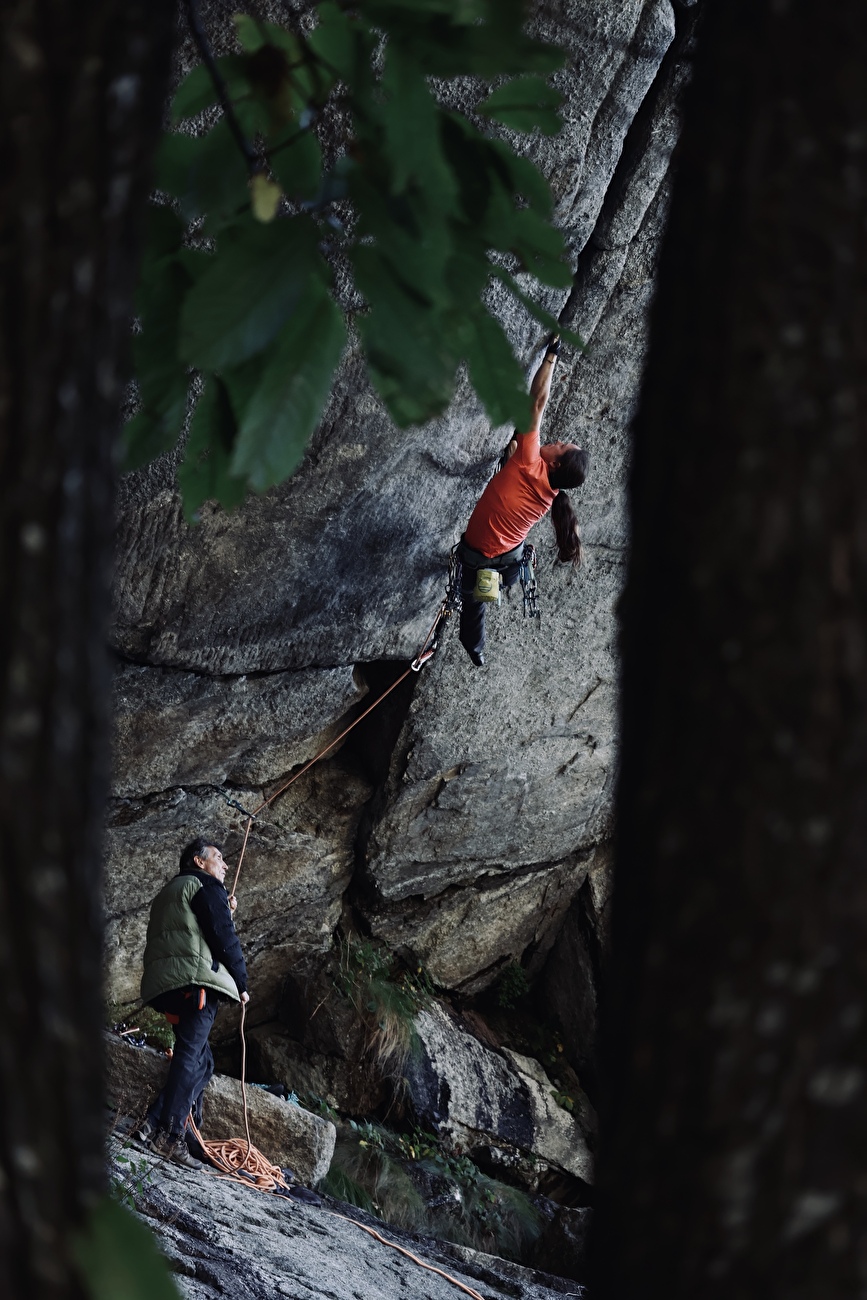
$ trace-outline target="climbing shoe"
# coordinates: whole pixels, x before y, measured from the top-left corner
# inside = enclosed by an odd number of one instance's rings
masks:
[[[197,1171],[203,1169],[203,1163],[199,1160],[194,1158],[188,1149],[183,1136],[176,1138],[164,1132],[157,1132],[153,1139],[149,1144],[149,1149],[154,1153],[184,1168]]]
[[[500,596],[500,575],[498,571],[489,569],[478,569],[476,576],[476,583],[472,594],[475,601],[481,603],[499,602]]]

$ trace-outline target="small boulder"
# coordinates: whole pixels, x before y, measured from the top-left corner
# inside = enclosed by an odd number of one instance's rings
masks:
[[[506,1050],[494,1051],[460,1028],[443,1006],[435,1002],[415,1018],[420,1046],[405,1069],[410,1098],[420,1118],[447,1133],[468,1149],[484,1148],[487,1160],[510,1170],[512,1177],[534,1186],[544,1172],[553,1168],[587,1184],[593,1181],[593,1160],[587,1140],[595,1128],[595,1116],[588,1100],[582,1097],[577,1118],[556,1103],[554,1087],[538,1062]]]

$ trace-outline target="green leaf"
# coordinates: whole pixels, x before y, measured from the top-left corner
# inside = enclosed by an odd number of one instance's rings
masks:
[[[297,40],[293,34],[277,24],[255,18],[239,12],[233,18],[239,42],[248,54],[253,54],[268,44],[272,44],[288,52],[295,59],[298,55],[299,49]]]
[[[145,240],[141,276],[142,280],[154,266],[165,257],[174,253],[180,248],[187,228],[170,207],[163,204],[149,203],[145,221]]]
[[[351,80],[354,72],[357,46],[350,22],[347,16],[333,0],[328,0],[317,7],[318,25],[308,38],[308,45],[315,55],[329,66],[338,77],[347,82]]]
[[[482,401],[494,426],[509,423],[519,430],[530,429],[531,406],[523,372],[501,327],[484,309],[480,308],[471,319],[465,332],[467,357],[470,378],[476,392]]]
[[[547,135],[556,135],[561,129],[562,123],[555,110],[563,101],[562,95],[539,77],[527,76],[511,80],[498,88],[485,100],[477,106],[477,112],[518,131],[532,131],[537,129]]]
[[[541,324],[552,332],[559,333],[562,339],[571,343],[582,351],[586,350],[587,345],[577,333],[562,325],[552,314],[548,312],[523,291],[511,275],[504,269],[500,267],[492,267],[493,273],[525,307],[530,314]]]
[[[562,258],[565,254],[565,243],[562,233],[531,209],[525,208],[514,213],[512,249],[521,259],[526,269],[544,284],[561,288],[571,287],[573,279],[572,271]]]
[[[199,115],[203,111],[219,102],[219,97],[209,70],[204,64],[199,64],[182,80],[172,102],[171,120],[174,124]],[[231,54],[217,58],[216,63],[232,98],[250,93],[250,87],[245,74],[246,62],[242,55]]]
[[[178,198],[183,217],[188,221],[207,214],[210,218],[242,209],[249,204],[248,175],[245,160],[226,122],[222,120],[204,135],[199,137],[176,134],[164,135],[157,149],[156,164],[156,188]]]
[[[84,1228],[73,1240],[73,1255],[90,1300],[180,1300],[180,1295],[171,1276],[167,1262],[158,1249],[152,1234],[135,1215],[110,1197],[106,1197],[92,1209]]]
[[[439,131],[439,111],[419,67],[405,48],[396,43],[389,43],[381,84],[386,97],[382,111],[385,130],[383,144],[391,169],[391,188],[394,193],[402,192],[411,178],[415,178],[428,192],[435,210],[448,212],[453,210],[457,194],[455,180],[443,157]]]
[[[362,173],[356,173],[352,179],[352,197],[359,214],[358,235],[374,235],[378,250],[389,262],[395,274],[430,303],[445,307],[453,298],[445,278],[445,269],[452,250],[452,236],[445,223],[436,220],[433,214],[424,212],[416,216],[417,203],[406,198],[392,199]],[[484,250],[480,250],[480,255],[484,260]]]
[[[488,282],[492,270],[485,246],[471,232],[461,232],[455,241],[454,252],[449,262],[446,273],[447,287],[457,308],[462,311],[470,311],[478,304],[481,294]]]
[[[400,427],[422,422],[440,413],[446,408],[453,392],[455,372],[459,356],[458,321],[424,306],[424,300],[397,277],[388,262],[376,248],[359,247],[352,254],[357,284],[372,309],[358,319],[357,324],[365,349],[371,378],[386,403],[393,418]]]
[[[134,369],[143,410],[127,427],[124,438],[126,468],[138,467],[173,446],[179,436],[185,416],[189,382],[186,367],[178,355],[177,325],[181,304],[190,284],[189,275],[176,258],[168,257],[151,265],[139,284],[136,297],[141,329],[132,339]]]
[[[312,200],[319,190],[322,182],[322,152],[318,139],[310,130],[296,131],[290,135],[285,143],[279,143],[269,151],[269,163],[274,174],[286,194],[296,200]]]
[[[197,522],[197,511],[206,500],[217,500],[225,509],[232,509],[243,501],[246,491],[244,482],[231,475],[229,470],[236,430],[236,423],[226,390],[219,378],[209,377],[192,416],[184,459],[177,471],[177,480],[182,494],[185,516],[188,522]]]
[[[330,389],[332,374],[340,359],[346,336],[342,314],[331,299],[322,281],[313,280],[309,290],[271,349],[257,389],[246,408],[239,432],[231,465],[232,474],[245,476],[253,489],[262,491],[286,478],[300,462],[306,445],[318,422]]]
[[[197,368],[217,370],[247,359],[267,346],[294,312],[308,288],[319,258],[316,248],[317,228],[308,217],[296,217],[264,225],[251,220],[231,230],[235,238],[222,240],[210,269],[187,295],[181,315],[180,356]]]
[[[528,202],[531,208],[544,218],[550,218],[553,210],[553,199],[548,181],[537,167],[527,159],[518,155],[503,141],[491,140],[486,143],[492,155],[494,165],[514,191]]]
[[[220,375],[230,400],[236,427],[243,421],[248,406],[258,388],[264,368],[271,354],[267,351],[258,354],[240,365],[225,368]]]
[[[183,420],[185,406],[177,423],[174,419],[174,409],[164,416],[141,409],[122,427],[120,440],[121,452],[121,468],[125,472],[139,469],[175,446]]]

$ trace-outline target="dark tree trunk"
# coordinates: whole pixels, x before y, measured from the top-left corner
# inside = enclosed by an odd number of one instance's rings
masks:
[[[703,26],[661,272],[632,478],[633,554],[624,615],[623,757],[614,922],[613,997],[607,1020],[609,1109],[602,1158],[597,1300],[829,1299],[867,1295],[867,399],[867,13],[862,0],[716,0]]]
[[[163,110],[174,21],[173,0],[22,0],[4,5],[0,85],[0,286],[0,921],[0,979],[4,1004],[0,1055],[0,1292],[6,1300],[38,1300],[78,1294],[68,1263],[67,1237],[103,1185],[103,1109],[100,1036],[101,911],[99,849],[106,767],[107,670],[105,644],[114,452],[138,238],[147,192],[149,163]]]

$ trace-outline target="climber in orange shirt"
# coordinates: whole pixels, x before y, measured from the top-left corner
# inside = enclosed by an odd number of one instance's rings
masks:
[[[479,570],[496,570],[504,587],[512,587],[518,580],[526,539],[531,528],[550,508],[560,561],[578,566],[583,554],[577,521],[565,489],[579,486],[585,479],[589,459],[587,451],[574,444],[561,442],[540,445],[540,424],[550,393],[551,380],[560,349],[559,336],[552,336],[531,385],[532,431],[517,434],[508,447],[508,459],[485,489],[470,518],[458,550],[462,565],[460,639],[475,666],[484,665],[485,625],[484,603],[474,598]]]

